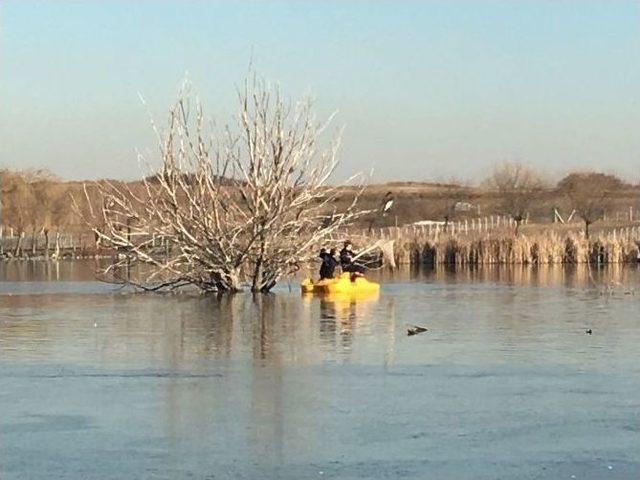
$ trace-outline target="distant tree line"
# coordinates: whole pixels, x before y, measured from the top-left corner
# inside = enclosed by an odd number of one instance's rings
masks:
[[[496,193],[499,200],[498,207],[501,213],[508,214],[515,222],[515,232],[517,236],[521,224],[534,204],[539,201],[539,197],[546,191],[553,190],[562,197],[566,198],[571,209],[583,221],[585,235],[588,239],[591,225],[604,217],[613,200],[624,190],[632,187],[614,175],[595,172],[572,172],[563,178],[553,187],[546,181],[533,169],[520,163],[506,163],[496,167],[494,171],[484,183],[485,188]]]
[[[472,216],[479,213],[474,207],[483,204],[482,214],[493,213],[508,215],[515,221],[514,234],[518,234],[522,224],[533,210],[539,210],[543,197],[553,197],[553,201],[561,203],[583,222],[585,235],[589,237],[591,225],[605,217],[615,201],[626,192],[636,192],[637,188],[614,175],[596,172],[572,172],[556,182],[546,179],[530,166],[514,162],[498,164],[478,188],[456,179],[436,184],[418,184],[396,183],[385,185],[385,190],[395,191],[407,185],[424,185],[425,190],[431,189],[434,193],[425,193],[404,200],[396,195],[396,202],[385,218],[366,219],[366,225],[382,226],[395,220],[403,223],[411,220],[410,215],[424,207],[428,219],[443,220],[445,231],[450,223],[464,216]],[[98,183],[65,182],[46,170],[18,170],[0,169],[0,226],[4,227],[4,237],[10,228],[18,240],[15,253],[19,254],[24,248],[35,248],[35,245],[24,245],[22,238],[26,235],[44,235],[48,239],[52,232],[88,230],[82,218],[92,217],[103,208]],[[156,176],[150,176],[141,182],[110,182],[121,187],[127,186],[134,194],[143,194],[146,184],[156,184],[161,180]],[[365,190],[361,196],[361,205],[376,211],[380,193]],[[192,172],[182,178],[184,185],[192,185],[196,178]],[[79,211],[72,206],[72,196],[89,200],[78,203]],[[229,187],[233,182],[214,177],[217,183]],[[349,192],[339,201],[351,202]]]
[[[0,170],[1,218],[1,225],[5,228],[11,228],[18,239],[15,249],[15,254],[19,255],[23,247],[22,240],[27,233],[33,237],[37,234],[44,234],[48,243],[50,232],[54,229],[63,229],[73,222],[75,215],[71,212],[68,191],[68,184],[62,182],[47,170],[26,170],[18,171],[6,170]]]

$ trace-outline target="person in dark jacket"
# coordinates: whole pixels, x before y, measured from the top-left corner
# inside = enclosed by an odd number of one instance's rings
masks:
[[[340,261],[343,272],[348,272],[356,274],[364,274],[364,267],[361,265],[354,262],[355,253],[352,248],[352,244],[350,240],[345,240],[343,248],[340,252]]]
[[[336,258],[336,249],[332,248],[328,253],[324,247],[320,253],[319,257],[323,260],[320,269],[320,280],[326,279],[330,279],[334,278],[335,270],[338,264],[338,260]]]

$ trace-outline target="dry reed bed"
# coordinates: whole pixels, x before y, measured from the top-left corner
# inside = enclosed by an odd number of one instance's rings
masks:
[[[456,265],[508,265],[606,263],[629,263],[638,261],[639,251],[639,238],[637,230],[630,230],[625,232],[608,234],[587,239],[577,234],[560,235],[550,232],[531,235],[521,235],[515,236],[506,232],[494,232],[481,236],[473,236],[442,234],[430,237],[419,235],[398,237],[394,243],[394,256],[397,264]]]

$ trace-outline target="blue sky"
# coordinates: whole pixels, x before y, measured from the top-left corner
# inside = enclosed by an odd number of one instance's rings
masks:
[[[208,114],[223,124],[234,111],[235,89],[242,80],[251,57],[258,73],[280,84],[285,93],[294,98],[310,91],[321,116],[338,109],[335,126],[344,126],[341,176],[374,168],[374,180],[473,179],[485,175],[495,162],[516,159],[557,175],[575,168],[615,171],[637,181],[640,152],[640,3],[628,1],[384,1],[197,2],[181,1],[37,2],[4,0],[0,5],[0,165],[7,167],[47,167],[64,178],[138,177],[135,149],[153,152],[154,141],[146,109],[137,97],[139,92],[147,99],[153,116],[161,121],[186,72],[203,99]]]

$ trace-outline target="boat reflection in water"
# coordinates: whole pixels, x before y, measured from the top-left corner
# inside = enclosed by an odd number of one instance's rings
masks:
[[[315,300],[319,301],[320,323],[320,335],[325,342],[335,338],[336,334],[340,335],[342,344],[346,347],[350,345],[354,331],[365,323],[372,312],[379,299],[379,291],[371,291],[367,292],[339,293],[316,294],[303,293],[302,298],[306,304],[311,305]]]

